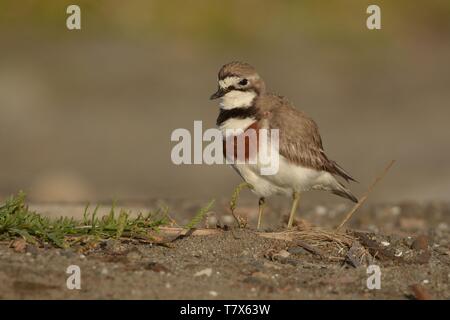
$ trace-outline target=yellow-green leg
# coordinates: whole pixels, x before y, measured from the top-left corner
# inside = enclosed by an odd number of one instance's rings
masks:
[[[259,230],[261,225],[263,211],[265,206],[265,198],[263,197],[262,196],[259,200],[259,212],[258,217],[257,230]]]
[[[300,198],[300,193],[296,192],[293,192],[293,198],[292,205],[289,218],[288,225],[288,226],[286,227],[291,228],[294,220],[295,215],[298,205]]]

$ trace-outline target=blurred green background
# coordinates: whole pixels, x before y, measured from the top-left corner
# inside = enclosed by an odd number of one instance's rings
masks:
[[[300,109],[312,116],[319,124],[327,153],[361,182],[352,188],[360,195],[389,160],[397,159],[396,166],[371,197],[371,201],[448,199],[450,192],[450,127],[450,1],[255,1],[24,1],[1,0],[0,6],[0,199],[23,188],[34,201],[95,201],[105,199],[189,198],[198,199],[228,197],[240,179],[231,168],[224,166],[174,166],[170,159],[171,144],[170,135],[175,128],[193,128],[193,120],[204,120],[204,128],[214,126],[219,106],[207,98],[216,88],[216,75],[219,68],[229,61],[242,60],[253,64],[266,81],[269,90],[286,96]],[[370,3],[380,5],[382,12],[382,29],[374,32],[366,28],[366,9]],[[66,30],[66,8],[70,3],[81,6],[82,31]],[[331,195],[312,194],[306,201],[343,201]]]

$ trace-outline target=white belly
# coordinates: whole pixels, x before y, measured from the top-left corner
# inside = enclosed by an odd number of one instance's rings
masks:
[[[280,187],[268,180],[266,176],[261,175],[259,170],[258,165],[246,164],[233,164],[233,166],[239,173],[243,179],[254,187],[253,192],[260,197],[268,197],[275,194],[288,194],[289,190]]]
[[[290,163],[287,159],[280,155],[279,162],[279,169],[277,173],[273,175],[261,175],[261,166],[258,164],[235,164],[233,166],[240,174],[245,181],[254,187],[253,192],[260,197],[268,197],[272,195],[279,194],[291,196],[294,191],[299,192],[303,192],[311,190],[331,190],[337,183],[335,179],[330,173],[307,168]]]
[[[292,195],[293,191],[299,192],[303,192],[311,190],[330,190],[335,188],[339,184],[329,172],[315,170],[290,163],[287,159],[280,155],[278,156],[278,165],[273,166],[273,163],[265,163],[264,167],[279,167],[275,174],[261,175],[263,165],[256,159],[252,159],[254,164],[247,163],[243,164],[236,163],[232,165],[245,181],[254,187],[253,192],[260,197],[268,197],[275,194]],[[230,119],[223,123],[220,128],[225,136],[225,129],[240,129],[244,130],[256,120],[250,117],[246,119]],[[269,144],[266,150],[273,150],[278,153],[278,151],[271,149]]]

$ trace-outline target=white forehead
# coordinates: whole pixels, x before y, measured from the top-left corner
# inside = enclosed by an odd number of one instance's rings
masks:
[[[226,78],[222,80],[219,80],[219,86],[222,88],[226,88],[230,86],[235,84],[240,81],[240,78],[236,76],[235,76],[226,77]]]

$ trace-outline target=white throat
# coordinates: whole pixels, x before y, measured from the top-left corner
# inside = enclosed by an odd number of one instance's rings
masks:
[[[246,91],[232,90],[226,94],[221,98],[220,107],[223,109],[228,110],[236,108],[244,108],[252,106],[252,103],[255,97],[256,97],[256,93],[252,91]]]

